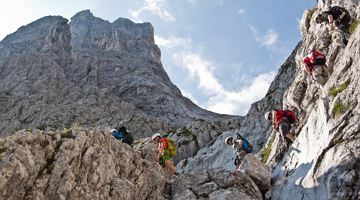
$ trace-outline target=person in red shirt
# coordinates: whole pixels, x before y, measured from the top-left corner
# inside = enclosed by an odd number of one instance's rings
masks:
[[[313,49],[308,56],[304,58],[303,62],[305,67],[305,70],[310,77],[312,77],[312,81],[313,80],[322,86],[326,83],[329,77],[329,72],[328,68],[325,63],[326,63],[326,57],[321,53],[315,49]]]
[[[158,144],[159,157],[159,161],[160,163],[164,162],[165,167],[169,168],[173,174],[177,174],[176,172],[176,168],[173,163],[171,155],[169,151],[169,147],[167,139],[163,137],[158,133],[156,133],[152,136],[152,140],[156,143]]]
[[[294,141],[294,137],[293,133],[291,133],[292,128],[295,127],[296,117],[295,113],[289,110],[284,110],[276,109],[265,113],[265,119],[271,121],[271,122],[273,126],[285,139],[288,145]]]

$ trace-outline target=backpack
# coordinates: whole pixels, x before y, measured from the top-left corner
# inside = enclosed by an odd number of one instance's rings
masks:
[[[112,136],[118,140],[123,140],[124,138],[123,134],[122,133],[118,131],[114,131],[112,134]]]
[[[120,133],[123,135],[122,140],[123,142],[128,144],[130,145],[133,143],[133,139],[134,141],[132,134],[127,131],[126,127],[123,126],[117,130],[119,130],[119,134]]]
[[[287,117],[290,122],[290,124],[292,124],[296,122],[296,117],[295,113],[289,110],[284,110],[283,113],[284,111],[284,116]]]
[[[351,20],[351,18],[349,12],[344,8],[337,6],[333,6],[335,7],[331,7],[330,10],[330,11],[333,16],[335,21],[337,19],[343,23],[348,24]]]
[[[311,53],[311,57],[310,59],[314,66],[315,65],[325,65],[326,61],[326,60],[325,56],[321,53],[315,50],[312,50]]]
[[[252,153],[253,149],[253,147],[247,139],[242,136],[238,133],[236,133],[239,140],[240,138],[242,141],[242,149],[247,153]]]
[[[168,146],[168,150],[171,156],[172,157],[176,156],[176,147],[175,143],[172,139],[168,138],[166,138],[166,139]]]

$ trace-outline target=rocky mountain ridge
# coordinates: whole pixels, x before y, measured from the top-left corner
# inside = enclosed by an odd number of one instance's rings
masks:
[[[160,59],[160,50],[154,42],[154,31],[151,23],[136,24],[127,19],[119,18],[112,23],[93,16],[89,9],[76,14],[69,23],[67,19],[57,16],[47,16],[20,28],[14,33],[7,36],[0,44],[0,122],[0,133],[7,135],[19,129],[28,128],[34,128],[54,130],[70,127],[75,124],[87,127],[126,125],[138,137],[148,136],[154,131],[166,131],[183,127],[190,122],[202,120],[210,121],[220,121],[228,119],[232,122],[240,120],[240,117],[221,115],[201,109],[181,94],[180,90],[172,83],[163,68]]]

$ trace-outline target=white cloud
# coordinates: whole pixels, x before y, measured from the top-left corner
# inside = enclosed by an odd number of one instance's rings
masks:
[[[268,48],[273,48],[277,45],[279,38],[279,37],[278,33],[271,28],[267,30],[266,34],[264,36],[260,36],[260,35],[258,31],[253,25],[249,25],[250,30],[252,31],[254,35],[257,42],[261,44],[259,45],[265,46]]]
[[[140,8],[136,10],[129,10],[130,15],[136,19],[138,21],[140,21],[140,17],[141,13],[145,11],[149,11],[154,14],[160,17],[162,20],[170,22],[174,22],[176,20],[174,16],[168,11],[165,9],[166,0],[145,0],[145,4]]]
[[[223,1],[225,0],[219,0],[218,2],[220,6],[223,6],[225,2]]]
[[[243,15],[246,11],[245,9],[239,9],[238,12],[239,15]]]
[[[261,44],[267,47],[271,47],[275,46],[278,41],[278,35],[274,30],[270,29],[269,29],[266,34],[262,39]]]
[[[174,55],[175,60],[189,72],[191,77],[197,82],[197,86],[199,90],[210,97],[204,106],[205,108],[218,113],[229,114],[246,114],[252,103],[263,97],[266,93],[271,82],[275,76],[275,72],[271,72],[259,75],[252,80],[249,86],[237,91],[227,90],[214,75],[212,63],[203,58],[199,55],[194,53],[183,53]]]
[[[191,39],[189,38],[182,38],[175,36],[164,37],[157,35],[155,35],[155,43],[161,48],[165,48],[167,49],[181,46],[182,47],[189,47],[191,43]]]

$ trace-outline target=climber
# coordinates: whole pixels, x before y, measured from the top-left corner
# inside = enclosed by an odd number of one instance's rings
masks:
[[[123,136],[123,140],[122,140],[123,142],[129,144],[130,146],[133,142],[133,137],[132,135],[125,126],[122,126],[116,130],[119,130],[120,134],[121,132]]]
[[[123,126],[118,129],[111,129],[110,134],[115,138],[118,140],[119,140],[130,145],[131,145],[133,141],[133,137],[132,136],[124,126]]]
[[[162,164],[162,163],[167,167],[170,169],[173,174],[177,174],[176,169],[172,161],[172,155],[175,153],[170,153],[170,148],[169,148],[171,144],[168,143],[170,143],[168,138],[162,137],[161,136],[159,133],[155,133],[152,137],[152,140],[158,144],[159,158],[159,163]]]
[[[225,143],[228,145],[232,145],[233,151],[236,156],[234,161],[235,167],[236,165],[236,170],[240,171],[241,161],[243,160],[247,153],[251,153],[253,148],[251,144],[243,137],[239,134],[237,134],[238,139],[234,139],[234,138],[230,136],[225,139]]]
[[[269,111],[265,113],[265,119],[271,121],[273,126],[281,135],[284,139],[288,147],[294,140],[294,135],[292,132],[292,128],[295,128],[296,117],[295,113],[289,110],[285,110],[275,109],[276,110]]]
[[[341,35],[343,44],[347,45],[348,40],[349,30],[351,18],[349,12],[344,8],[338,6],[334,6],[329,9],[329,10],[319,14],[316,18],[315,20],[317,24],[320,24],[324,22],[328,24],[329,24],[330,31],[334,31],[335,30],[339,31],[340,35]]]
[[[303,62],[305,66],[305,70],[310,77],[312,77],[313,80],[318,83],[322,86],[324,86],[328,79],[330,75],[329,69],[328,68],[325,63],[326,63],[326,57],[321,53],[315,49],[313,49],[308,56],[304,58]]]

